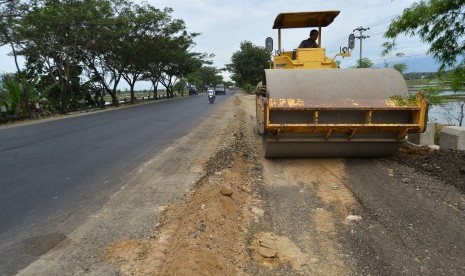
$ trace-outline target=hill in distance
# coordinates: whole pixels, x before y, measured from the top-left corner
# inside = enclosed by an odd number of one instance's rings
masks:
[[[393,64],[400,63],[404,63],[408,66],[407,67],[406,73],[419,72],[437,72],[439,68],[439,64],[433,57],[429,56],[420,56],[416,57],[408,57],[400,59],[398,59],[395,61],[389,61],[388,64],[391,68]],[[380,68],[384,67],[384,63],[379,63],[374,66]]]

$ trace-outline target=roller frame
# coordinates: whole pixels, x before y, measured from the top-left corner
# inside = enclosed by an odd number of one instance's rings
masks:
[[[290,157],[375,157],[386,156],[394,154],[405,139],[406,134],[410,132],[423,132],[426,125],[426,102],[422,94],[417,95],[417,105],[405,106],[395,106],[388,98],[400,90],[405,95],[407,93],[405,81],[392,71],[362,71],[338,74],[341,70],[331,70],[323,72],[313,70],[302,72],[298,70],[266,70],[264,81],[257,86],[257,124],[259,132],[263,135],[263,144],[265,157],[269,158]],[[352,99],[346,95],[347,100],[342,97],[334,98],[334,95],[345,95],[339,91],[325,91],[325,87],[338,87],[334,83],[330,86],[326,86],[320,81],[322,74],[339,80],[339,86],[344,85],[345,90],[356,89],[361,86],[365,91],[356,90]],[[313,95],[307,91],[303,91],[302,76],[319,87],[318,92]],[[345,123],[337,122],[347,120],[343,115],[338,118],[337,113],[346,114],[356,114],[361,121]],[[336,114],[333,122],[322,122],[321,114],[332,114]],[[301,79],[297,89],[288,78],[293,75]],[[370,77],[368,85],[358,84],[357,79]],[[394,117],[409,117],[399,122],[394,122]],[[378,87],[377,93],[370,93],[374,86]],[[292,119],[291,113],[302,113]],[[379,113],[388,118],[380,119]],[[348,81],[355,76],[355,81]],[[284,75],[280,79],[275,76]],[[270,77],[275,78],[270,83]],[[300,122],[291,122],[295,119]],[[388,81],[382,80],[387,77]],[[375,122],[380,120],[385,122]]]

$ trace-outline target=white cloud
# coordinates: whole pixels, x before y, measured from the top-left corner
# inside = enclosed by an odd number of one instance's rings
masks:
[[[277,30],[273,30],[272,26],[276,15],[282,12],[299,11],[340,10],[340,14],[330,26],[322,31],[323,47],[327,48],[328,55],[332,56],[339,51],[339,47],[346,45],[348,35],[358,26],[369,27],[371,29],[363,34],[371,36],[363,41],[363,56],[373,59],[380,59],[381,44],[388,40],[382,37],[392,18],[401,14],[404,9],[412,5],[416,1],[410,0],[375,0],[371,1],[341,0],[332,1],[296,0],[292,1],[286,0],[261,1],[257,0],[242,1],[234,0],[222,2],[213,0],[183,1],[185,0],[171,1],[150,0],[146,2],[159,8],[167,6],[174,8],[173,17],[181,18],[185,21],[189,31],[203,33],[196,40],[195,51],[211,53],[215,54],[214,65],[219,68],[230,62],[232,53],[239,50],[240,42],[247,40],[257,45],[263,45],[266,37],[271,36],[277,45]],[[418,38],[402,38],[397,40],[397,51],[409,55],[426,54],[427,46],[421,43]],[[283,47],[286,51],[295,48],[300,42],[308,36],[309,29],[282,30]],[[342,65],[354,64],[359,55],[359,41],[357,40],[355,52],[353,56],[342,61]]]
[[[195,40],[196,44],[193,51],[211,53],[216,54],[213,60],[216,67],[223,68],[225,64],[229,63],[233,52],[238,51],[241,42],[246,40],[258,45],[264,45],[265,37],[272,36],[277,47],[277,30],[273,30],[272,26],[276,15],[282,12],[303,11],[341,10],[340,14],[331,25],[322,31],[322,46],[327,48],[328,55],[332,56],[339,50],[339,46],[345,46],[347,42],[347,36],[356,28],[360,26],[371,28],[363,34],[371,36],[363,41],[363,56],[373,59],[380,59],[381,50],[380,45],[387,40],[383,36],[385,30],[393,17],[401,14],[404,9],[410,6],[417,1],[411,0],[373,0],[369,1],[349,0],[318,1],[314,0],[270,0],[266,1],[258,0],[231,0],[227,1],[207,0],[145,0],[143,1],[134,1],[140,3],[145,2],[158,8],[170,7],[174,9],[172,16],[184,20],[189,31],[202,33]],[[425,54],[428,47],[420,42],[418,38],[401,37],[397,41],[397,51],[403,53],[407,56]],[[304,39],[308,37],[309,29],[282,30],[283,47],[286,51],[294,48]],[[354,64],[359,55],[359,42],[357,39],[353,56],[342,61],[343,66]],[[14,66],[11,56],[7,58],[5,49],[0,50],[0,62],[8,61],[5,68],[14,70]]]

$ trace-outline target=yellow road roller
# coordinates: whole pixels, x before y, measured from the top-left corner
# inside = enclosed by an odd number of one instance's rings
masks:
[[[326,55],[325,48],[321,47],[322,28],[331,24],[338,15],[340,11],[319,11],[315,12],[304,12],[282,13],[275,18],[273,29],[278,29],[278,48],[275,53],[271,67],[265,70],[263,80],[256,87],[256,115],[258,131],[263,137],[263,146],[265,158],[321,157],[379,157],[392,155],[397,151],[408,133],[425,132],[427,117],[427,103],[421,91],[410,98],[404,77],[397,70],[386,68],[380,69],[364,68],[340,69],[335,61],[338,56],[349,57],[354,47],[355,36],[351,34],[348,40],[348,46],[343,48],[331,58]],[[281,47],[281,30],[289,28],[319,28],[318,48],[298,48],[291,51],[283,51]],[[266,38],[266,48],[270,53],[274,50],[272,38]]]

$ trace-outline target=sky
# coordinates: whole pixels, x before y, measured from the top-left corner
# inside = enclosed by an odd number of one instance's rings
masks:
[[[313,0],[248,0],[244,1],[234,0],[227,1],[205,0],[149,0],[145,2],[157,7],[170,7],[174,9],[173,17],[183,19],[186,23],[188,31],[202,33],[196,40],[197,46],[192,50],[215,54],[214,65],[220,68],[231,61],[232,54],[240,49],[240,42],[249,41],[256,45],[264,46],[266,37],[272,37],[276,49],[278,31],[272,28],[274,20],[279,13],[286,12],[336,10],[342,11],[332,24],[322,30],[322,46],[327,49],[327,53],[330,57],[339,52],[339,46],[347,46],[347,37],[356,28],[362,26],[370,29],[362,34],[370,36],[362,41],[362,56],[370,58],[376,63],[385,61],[380,57],[381,49],[381,44],[387,41],[383,36],[391,20],[395,17],[401,15],[403,10],[411,6],[416,1],[400,0],[372,0],[368,1],[348,0],[317,1]],[[403,36],[396,39],[397,49],[389,59],[395,57],[395,53],[402,53],[407,57],[425,56],[429,45],[421,43],[418,37],[411,38]],[[303,28],[301,29],[288,29],[282,30],[282,49],[287,50],[292,50],[304,39],[308,37],[310,29]],[[352,67],[359,57],[360,44],[357,38],[356,47],[352,56],[341,61],[342,67]]]
[[[196,44],[192,50],[198,52],[214,54],[213,65],[218,68],[224,68],[225,64],[230,63],[232,54],[240,50],[240,42],[249,41],[258,46],[264,46],[266,37],[272,37],[276,50],[278,31],[272,28],[274,20],[279,13],[288,12],[339,10],[340,14],[331,25],[321,30],[322,46],[326,48],[328,57],[332,57],[339,52],[339,47],[347,46],[347,38],[357,27],[371,28],[362,34],[370,37],[362,40],[362,57],[370,58],[375,64],[395,61],[395,53],[403,53],[407,58],[425,57],[429,45],[421,43],[419,37],[411,37],[401,36],[396,39],[397,48],[390,57],[381,58],[381,44],[387,41],[383,36],[391,20],[397,16],[401,15],[403,10],[418,1],[406,0],[370,0],[366,1],[354,0],[251,0],[231,0],[227,1],[209,0],[133,0],[134,3],[147,3],[159,9],[166,7],[173,8],[172,18],[184,19],[188,31],[202,33],[194,39]],[[307,39],[310,29],[288,29],[282,30],[282,48],[287,51],[294,50],[303,39]],[[15,70],[13,59],[6,54],[10,51],[5,48],[0,48],[0,72]],[[357,38],[352,57],[341,59],[341,68],[347,68],[354,66],[360,51],[360,42]],[[229,73],[223,73],[225,80],[229,80]],[[140,87],[148,84],[139,84]]]

